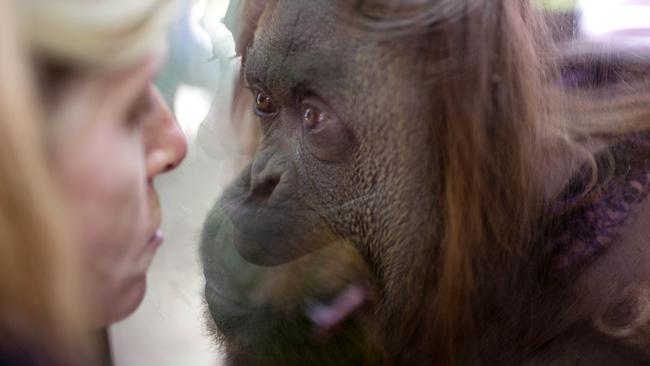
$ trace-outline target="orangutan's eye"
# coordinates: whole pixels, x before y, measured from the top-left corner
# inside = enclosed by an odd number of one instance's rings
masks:
[[[324,162],[340,162],[350,157],[351,152],[356,148],[356,139],[353,130],[339,118],[337,113],[323,100],[316,96],[310,96],[300,101],[300,110],[303,146],[317,159]]]
[[[316,132],[325,126],[325,125],[331,118],[328,113],[323,111],[317,107],[308,103],[304,103],[302,109],[302,118],[303,126],[306,128],[307,132]]]
[[[254,91],[255,99],[254,110],[255,114],[261,117],[268,117],[274,115],[277,111],[276,107],[272,102],[270,97],[262,91],[256,90]]]

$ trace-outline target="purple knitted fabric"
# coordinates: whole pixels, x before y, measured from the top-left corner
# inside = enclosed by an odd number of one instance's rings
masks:
[[[563,214],[556,220],[554,240],[555,255],[553,259],[553,266],[556,272],[565,273],[579,267],[598,256],[618,239],[620,229],[634,213],[637,206],[650,192],[650,133],[643,133],[626,137],[598,158],[600,178],[586,203]],[[583,188],[588,184],[589,168],[584,167],[572,184]],[[565,194],[564,206],[576,198],[565,198],[571,194]]]

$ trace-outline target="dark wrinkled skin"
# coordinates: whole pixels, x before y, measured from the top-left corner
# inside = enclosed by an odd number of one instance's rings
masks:
[[[425,364],[431,361],[424,346],[417,341],[421,310],[427,303],[426,288],[438,238],[440,209],[434,199],[440,195],[435,173],[441,153],[435,144],[437,111],[435,83],[422,83],[431,79],[423,65],[432,61],[418,52],[417,42],[408,38],[382,39],[341,21],[314,1],[273,0],[264,14],[244,66],[247,84],[268,94],[277,108],[275,116],[260,118],[263,138],[257,155],[215,205],[205,222],[201,247],[206,283],[206,301],[231,365],[304,365]],[[643,355],[592,330],[589,316],[576,311],[574,325],[542,346],[522,363],[530,365],[645,365]],[[314,301],[328,303],[349,284],[363,284],[371,294],[364,307],[324,338],[306,314]],[[311,133],[303,126],[299,100],[308,100],[334,117],[319,133]],[[605,300],[599,309],[608,309],[611,304]],[[550,328],[562,326],[543,324]]]

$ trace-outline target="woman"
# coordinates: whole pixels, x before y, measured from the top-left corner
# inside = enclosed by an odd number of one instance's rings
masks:
[[[159,228],[161,218],[160,207],[153,183],[156,176],[176,167],[184,158],[187,148],[184,136],[152,83],[164,57],[164,34],[174,9],[174,2],[165,0],[127,1],[69,1],[29,0],[15,3],[22,33],[30,51],[46,117],[44,123],[47,160],[54,185],[66,211],[64,216],[54,215],[69,225],[73,251],[79,255],[81,305],[90,311],[84,319],[86,331],[102,327],[128,316],[142,300],[146,285],[146,271],[163,238]],[[36,251],[44,245],[35,239]],[[42,326],[38,320],[33,319],[34,326]],[[35,183],[43,180],[29,177]],[[21,241],[11,241],[12,245],[18,245]],[[26,104],[25,110],[35,107]],[[26,280],[28,289],[32,281]],[[58,263],[55,272],[61,269]]]
[[[70,215],[74,238],[82,258],[84,277],[84,293],[90,302],[92,324],[99,327],[124,318],[136,308],[144,296],[146,271],[163,238],[159,228],[161,218],[159,202],[153,184],[154,177],[176,167],[185,156],[187,147],[184,136],[152,83],[164,57],[164,35],[174,9],[174,2],[165,0],[129,1],[71,1],[32,0],[21,3],[28,39],[31,43],[48,116],[47,140],[52,171]]]

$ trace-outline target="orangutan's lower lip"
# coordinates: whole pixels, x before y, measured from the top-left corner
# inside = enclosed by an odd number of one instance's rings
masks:
[[[164,237],[162,232],[159,228],[150,238],[147,245],[149,248],[156,249],[161,246],[162,242],[164,241]]]

